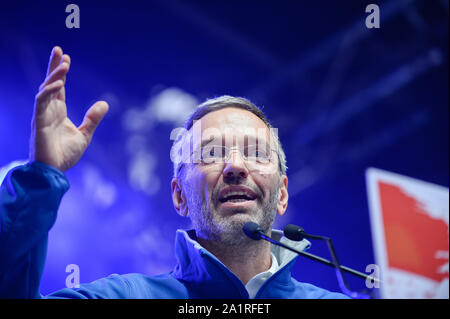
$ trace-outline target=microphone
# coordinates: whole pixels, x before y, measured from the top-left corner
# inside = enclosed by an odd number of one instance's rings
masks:
[[[299,241],[303,240],[306,236],[305,237],[306,233],[304,230],[304,229],[299,226],[292,224],[288,224],[284,229],[284,235],[289,239],[295,241]]]
[[[371,297],[355,292],[349,290],[344,278],[343,279],[342,270],[365,279],[373,280],[378,282],[381,280],[339,264],[331,240],[327,237],[307,234],[304,229],[299,226],[291,224],[284,229],[284,233],[287,238],[296,241],[302,241],[305,237],[308,238],[326,240],[333,258],[333,262],[313,254],[298,250],[275,240],[267,236],[259,225],[253,222],[247,222],[243,227],[243,231],[250,239],[257,240],[263,239],[303,256],[319,262],[328,266],[335,267],[341,289],[346,295],[355,298],[361,298],[366,299]]]
[[[254,240],[260,240],[261,238],[261,234],[264,234],[264,232],[262,228],[257,224],[253,222],[248,222],[244,225],[243,230],[244,232],[247,236],[248,237]]]
[[[306,238],[324,240],[330,239],[329,238],[322,236],[313,235],[306,233],[304,229],[302,227],[292,224],[288,224],[284,229],[284,235],[289,239],[295,241],[300,241]]]
[[[334,264],[330,261],[321,257],[302,251],[293,248],[289,246],[277,241],[266,235],[261,227],[257,224],[253,222],[247,222],[243,227],[243,232],[250,238],[254,240],[258,240],[263,239],[268,241],[275,245],[282,247],[296,253],[312,259],[320,262],[329,266],[334,266]]]

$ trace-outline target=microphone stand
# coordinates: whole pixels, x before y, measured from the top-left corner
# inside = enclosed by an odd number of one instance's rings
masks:
[[[344,277],[343,273],[342,268],[337,258],[337,255],[331,240],[329,237],[312,235],[305,233],[305,236],[314,239],[318,239],[326,241],[331,255],[333,260],[339,285],[342,291],[347,295],[353,298],[360,299],[370,299],[371,296],[357,292],[351,290],[348,285]]]
[[[341,271],[345,271],[352,274],[365,279],[368,279],[379,282],[379,279],[376,278],[342,265],[340,265],[337,259],[334,248],[329,238],[321,236],[307,235],[310,238],[326,240],[334,261],[332,262],[328,260],[310,253],[300,251],[284,244],[280,242],[274,240],[270,237],[266,236],[261,230],[257,233],[259,237],[272,243],[276,245],[280,246],[293,252],[324,264],[331,267],[336,268],[336,272],[341,290],[347,295],[353,298],[362,299],[369,299],[370,296],[356,292],[351,291],[348,287],[346,282]]]

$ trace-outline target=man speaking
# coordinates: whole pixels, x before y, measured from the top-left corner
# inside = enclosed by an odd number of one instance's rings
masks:
[[[29,163],[15,168],[9,172],[0,189],[0,298],[175,298],[179,299],[198,298],[283,298],[298,299],[317,298],[347,298],[344,294],[330,292],[310,284],[297,282],[290,274],[297,255],[265,241],[252,240],[244,234],[243,227],[248,221],[258,224],[267,235],[302,250],[310,246],[308,241],[293,242],[283,237],[281,231],[271,230],[276,214],[282,215],[286,212],[288,201],[288,179],[286,175],[286,159],[276,132],[260,109],[246,99],[226,96],[208,100],[197,108],[187,121],[174,143],[171,154],[174,165],[174,176],[171,183],[173,205],[178,214],[190,218],[194,229],[177,231],[175,249],[177,263],[172,272],[155,276],[140,274],[113,275],[75,288],[66,288],[46,296],[40,294],[39,288],[46,255],[48,233],[56,219],[59,204],[69,185],[64,173],[77,163],[89,144],[96,128],[108,110],[108,103],[100,101],[90,107],[81,125],[77,128],[67,116],[65,100],[65,79],[70,67],[70,57],[62,52],[61,48],[55,46],[51,55],[46,77],[36,96],[32,125]]]

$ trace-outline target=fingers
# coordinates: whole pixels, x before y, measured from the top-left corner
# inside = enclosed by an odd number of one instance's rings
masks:
[[[66,73],[63,78],[63,81],[65,85],[67,73],[70,67],[71,61],[71,59],[69,55],[65,54],[64,54],[62,58],[61,64],[68,64],[68,68]]]
[[[63,62],[64,62],[68,63],[70,66],[71,59],[69,55],[65,54],[62,56],[61,64]]]
[[[43,111],[47,105],[50,98],[52,94],[57,93],[64,85],[63,81],[62,80],[58,80],[46,86],[41,90],[39,92],[36,96],[35,98],[36,102],[36,114],[38,115],[43,112]]]
[[[99,101],[90,107],[86,114],[82,123],[78,128],[86,138],[88,142],[90,142],[95,130],[109,109],[109,105],[103,101]]]
[[[66,62],[64,62],[59,65],[49,74],[41,85],[40,84],[39,90],[41,90],[46,86],[58,80],[62,80],[64,85],[68,69],[69,71],[70,65]]]
[[[47,70],[47,75],[54,71],[55,68],[60,64],[63,53],[61,48],[59,46],[55,46],[52,51],[51,53],[49,62]]]
[[[57,81],[62,80],[63,86],[64,86],[66,80],[67,72],[69,71],[71,60],[69,55],[63,53],[61,47],[55,46],[52,51],[47,71],[47,76],[43,83],[39,86],[39,91],[41,91],[47,86]],[[64,98],[65,94],[64,89],[60,91],[59,98],[64,101],[65,97]],[[43,95],[48,96],[48,93]]]

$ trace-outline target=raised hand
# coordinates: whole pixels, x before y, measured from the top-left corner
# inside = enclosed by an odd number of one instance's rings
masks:
[[[35,103],[32,124],[32,132],[30,142],[30,161],[39,161],[54,167],[64,172],[74,166],[79,160],[89,144],[96,128],[104,116],[107,112],[109,107],[107,103],[103,101],[99,101],[92,105],[85,114],[83,122],[79,127],[76,127],[67,116],[67,110],[65,100],[65,80],[70,67],[70,57],[62,51],[61,47],[55,46],[52,51],[45,80],[41,85],[38,93],[35,98]]]

